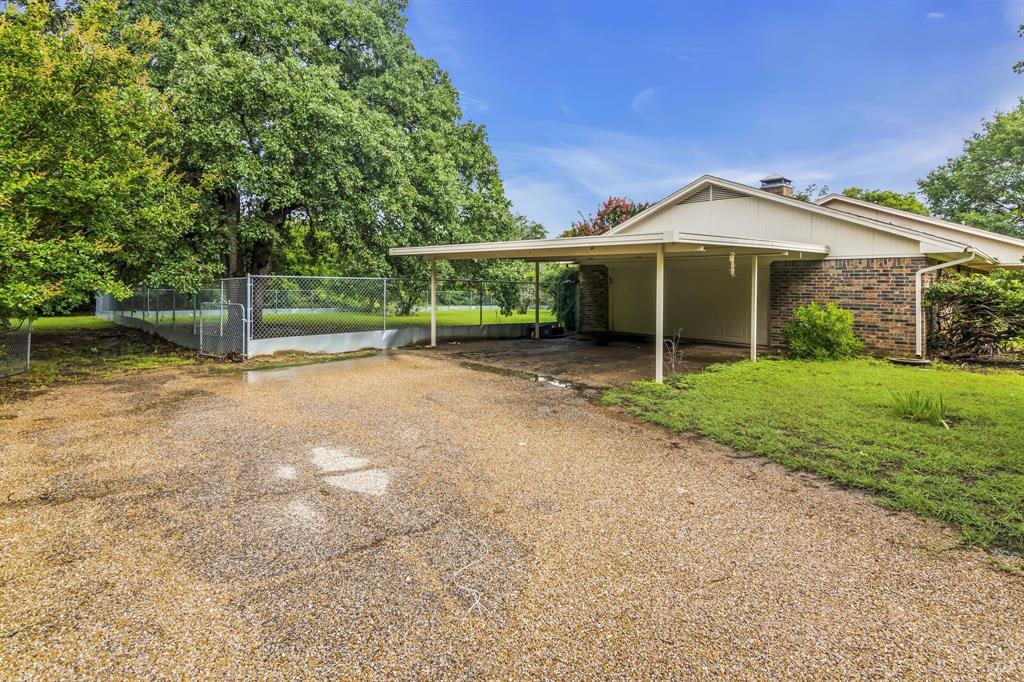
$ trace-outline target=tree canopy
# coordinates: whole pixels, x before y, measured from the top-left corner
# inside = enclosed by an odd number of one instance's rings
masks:
[[[634,202],[628,198],[616,197],[609,197],[599,208],[596,215],[589,215],[571,224],[570,228],[564,231],[560,236],[565,237],[590,236],[603,234],[649,207],[650,203]]]
[[[929,215],[929,209],[912,193],[900,193],[889,190],[876,189],[872,190],[855,187],[849,187],[842,191],[843,195],[849,197],[876,204],[923,215]]]
[[[962,155],[950,159],[919,182],[920,189],[927,198],[934,213],[947,219],[1006,234],[1024,237],[1024,98],[1015,109],[1005,113],[998,113],[990,120],[984,121],[982,129],[965,140]]]
[[[215,3],[137,3],[129,7],[137,16],[155,12],[165,23],[167,37],[161,46],[156,71],[158,84],[172,99],[181,131],[172,142],[183,172],[202,193],[207,216],[222,237],[227,274],[271,273],[276,258],[290,266],[362,274],[412,274],[424,266],[415,259],[388,259],[389,246],[505,239],[521,237],[520,226],[513,218],[483,127],[463,120],[455,87],[434,61],[417,55],[404,30],[404,3],[387,0],[227,0]]]
[[[157,26],[151,22],[120,23],[112,0],[96,0],[68,20],[40,1],[23,7],[7,6],[0,18],[0,180],[0,319],[69,308],[89,300],[97,289],[127,294],[127,285],[149,278],[187,286],[192,280],[213,274],[204,267],[201,250],[190,246],[195,196],[181,184],[160,151],[176,130],[167,100],[150,86],[146,73],[157,39]]]

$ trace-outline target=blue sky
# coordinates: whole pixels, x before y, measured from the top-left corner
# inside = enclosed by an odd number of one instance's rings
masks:
[[[838,190],[851,185],[911,191],[919,178],[959,150],[961,141],[997,110],[1011,109],[1024,93],[1024,77],[1013,73],[1010,65],[1024,57],[1024,41],[1016,36],[1016,26],[1024,22],[1024,0],[841,2],[510,2],[411,0],[407,28],[419,52],[437,60],[460,90],[465,117],[485,125],[514,208],[545,225],[553,235],[613,193],[639,200],[656,200],[706,172],[751,184],[770,171],[787,174],[798,188],[814,182]]]

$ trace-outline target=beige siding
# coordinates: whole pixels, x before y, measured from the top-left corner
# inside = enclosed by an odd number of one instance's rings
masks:
[[[677,329],[682,329],[683,337],[713,341],[740,343],[749,343],[750,289],[750,259],[738,258],[735,278],[729,276],[727,258],[694,258],[668,259],[666,263],[666,296],[665,325],[666,335],[670,335]],[[654,262],[644,260],[609,265],[610,287],[610,326],[615,331],[646,334],[654,334]],[[767,343],[769,265],[765,261],[759,268],[759,310],[758,343]]]
[[[830,249],[829,258],[904,256],[920,253],[918,241],[831,217],[764,199],[750,197],[676,205],[631,227],[627,233],[658,233],[672,230],[686,233],[800,242],[827,245]]]
[[[1024,255],[1024,247],[979,235],[941,226],[912,217],[881,211],[852,202],[846,202],[839,198],[835,198],[827,202],[827,207],[882,221],[971,245],[1003,263],[1019,263]]]

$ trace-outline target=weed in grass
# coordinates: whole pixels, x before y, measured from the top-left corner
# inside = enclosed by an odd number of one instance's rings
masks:
[[[946,405],[942,395],[929,395],[917,390],[899,392],[891,391],[891,402],[897,416],[914,421],[927,423],[933,426],[942,426],[949,430]]]

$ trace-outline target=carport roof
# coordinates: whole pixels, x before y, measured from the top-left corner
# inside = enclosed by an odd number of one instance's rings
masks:
[[[740,237],[727,237],[670,231],[660,233],[624,234],[606,234],[593,236],[407,247],[392,248],[389,252],[391,256],[420,256],[435,260],[480,259],[496,258],[536,260],[574,260],[625,256],[652,255],[664,245],[666,255],[731,253],[753,254],[803,254],[821,256],[828,254],[829,248],[824,245]]]

